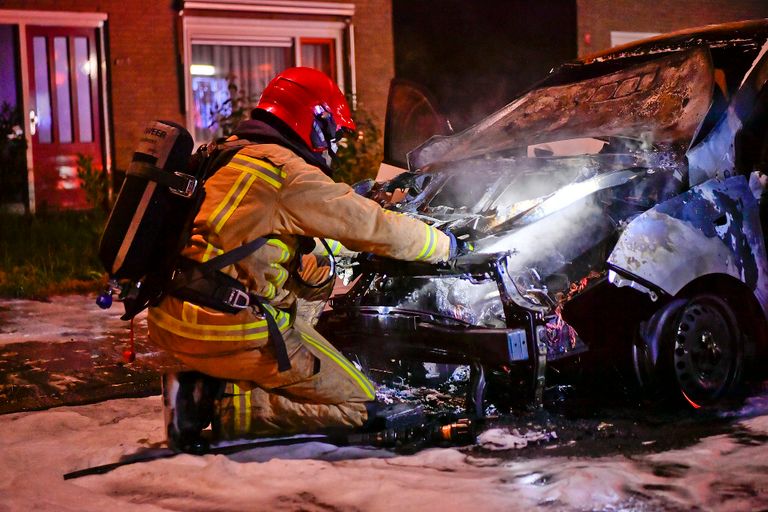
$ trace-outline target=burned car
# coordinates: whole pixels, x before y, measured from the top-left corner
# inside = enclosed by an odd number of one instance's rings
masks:
[[[364,258],[354,267],[361,273],[347,293],[335,297],[317,325],[339,347],[363,361],[401,359],[470,365],[472,372],[468,407],[481,415],[487,381],[508,389],[506,394],[526,403],[541,403],[543,388],[559,365],[590,358],[600,364],[620,366],[638,388],[675,397],[695,408],[716,403],[736,390],[765,354],[768,295],[766,252],[760,213],[759,173],[768,165],[768,19],[708,27],[656,37],[563,65],[510,104],[459,134],[433,137],[408,153],[408,170],[391,181],[375,185],[368,195],[389,209],[418,218],[473,242],[476,251],[443,266]]]

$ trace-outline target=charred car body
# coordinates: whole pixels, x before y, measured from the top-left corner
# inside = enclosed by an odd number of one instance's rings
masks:
[[[456,135],[434,137],[408,154],[409,171],[370,190],[370,196],[390,209],[419,218],[474,242],[476,251],[444,267],[369,259],[359,263],[362,273],[347,294],[335,297],[317,326],[341,348],[369,358],[401,358],[472,365],[470,408],[481,414],[487,376],[507,387],[510,395],[539,404],[549,369],[587,355],[612,364],[622,362],[639,387],[685,398],[693,407],[715,403],[736,388],[747,369],[765,353],[768,291],[766,252],[759,210],[759,191],[749,184],[768,163],[768,19],[710,27],[662,36],[561,66],[531,90],[476,125]]]

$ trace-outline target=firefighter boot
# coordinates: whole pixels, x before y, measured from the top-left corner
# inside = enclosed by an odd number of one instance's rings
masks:
[[[163,374],[162,382],[163,404],[168,446],[175,451],[199,454],[205,453],[209,447],[209,442],[202,436],[202,432],[211,422],[213,418],[215,401],[219,399],[225,383],[218,379],[193,371]]]

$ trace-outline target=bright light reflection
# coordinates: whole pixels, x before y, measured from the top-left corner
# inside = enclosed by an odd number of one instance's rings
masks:
[[[190,67],[190,74],[197,76],[213,76],[215,73],[215,67],[211,65],[192,64]]]

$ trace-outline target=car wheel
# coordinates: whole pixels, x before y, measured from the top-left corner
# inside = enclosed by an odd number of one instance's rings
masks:
[[[687,301],[680,299],[676,299],[665,304],[656,311],[648,321],[641,323],[632,345],[631,350],[632,365],[637,386],[642,395],[653,400],[657,400],[670,384],[668,379],[669,373],[662,371],[664,346],[669,346],[664,341],[674,336],[674,326],[677,317]]]
[[[732,310],[722,299],[709,295],[699,295],[691,299],[682,310],[677,318],[672,357],[675,378],[684,399],[694,408],[713,403],[733,392],[739,383],[743,361],[743,338]]]
[[[744,340],[731,307],[723,300],[712,295],[700,294],[686,300],[678,299],[672,301],[659,310],[641,329],[640,335],[632,347],[632,354],[636,377],[646,395],[654,399],[662,397],[682,400],[694,409],[716,404],[736,391],[740,382],[744,350]]]

